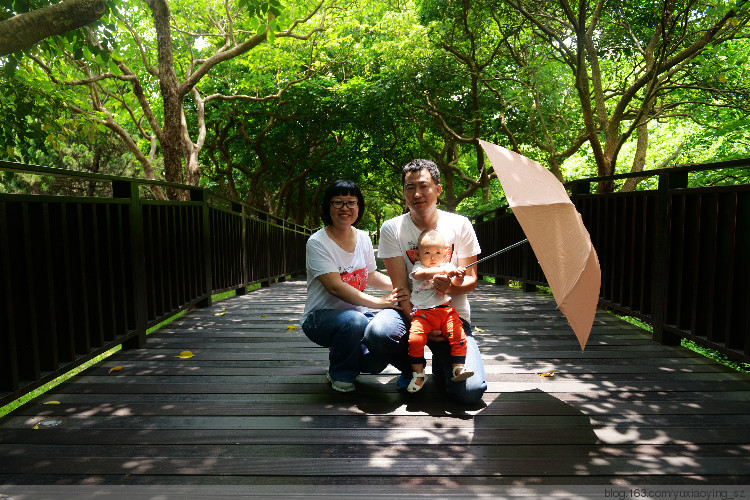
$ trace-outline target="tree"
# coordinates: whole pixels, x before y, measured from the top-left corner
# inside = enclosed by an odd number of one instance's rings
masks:
[[[668,108],[660,108],[659,103],[675,88],[674,83],[684,79],[691,63],[711,46],[717,46],[740,35],[748,20],[747,0],[740,0],[731,6],[721,1],[708,6],[694,0],[670,0],[662,4],[578,0],[577,5],[564,0],[558,2],[519,0],[504,0],[533,24],[535,34],[555,49],[557,58],[567,66],[574,81],[584,122],[584,133],[592,149],[600,177],[615,173],[618,155],[624,143],[639,130],[645,135],[647,122],[656,118]],[[598,187],[599,191],[610,191],[613,187],[612,182],[601,182]],[[634,170],[638,168],[637,163],[644,153],[637,154]]]
[[[285,38],[305,41],[324,28],[326,7],[322,1],[309,5],[303,0],[283,11],[278,2],[244,1],[234,5],[226,3],[220,9],[188,2],[173,2],[172,7],[164,0],[148,0],[148,12],[134,8],[113,12],[113,18],[120,28],[120,52],[101,45],[94,34],[89,49],[76,52],[63,51],[64,64],[38,56],[32,57],[38,65],[57,84],[81,90],[71,106],[72,110],[114,131],[125,142],[141,164],[147,178],[156,178],[154,163],[160,152],[166,181],[197,185],[200,174],[198,159],[205,140],[205,107],[210,100],[242,98],[236,93],[202,95],[199,84],[213,73],[216,67],[250,52],[264,43]],[[189,129],[184,105],[187,95],[193,99],[196,117],[193,130]],[[297,34],[296,29],[318,16],[318,25],[303,34]],[[171,198],[186,198],[184,191],[169,187],[166,194]],[[208,15],[197,14],[203,8],[208,10]],[[155,36],[147,36],[152,29]],[[250,100],[260,96],[247,96]]]

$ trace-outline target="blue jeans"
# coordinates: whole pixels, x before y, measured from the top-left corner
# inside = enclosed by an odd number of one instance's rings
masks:
[[[321,309],[310,312],[302,325],[305,335],[313,342],[323,347],[329,348],[329,373],[333,380],[352,383],[360,372],[361,344],[365,329],[374,316],[371,312],[363,313],[353,310]]]
[[[411,375],[411,364],[408,354],[408,336],[410,321],[403,313],[394,309],[384,309],[378,313],[365,329],[360,370],[364,373],[380,373],[390,363],[403,373]],[[429,341],[427,344],[433,354],[432,361],[433,376],[438,384],[445,387],[445,392],[459,402],[470,405],[479,403],[487,387],[483,363],[476,341],[473,337],[471,325],[462,318],[462,322],[467,338],[466,368],[474,372],[473,376],[463,382],[452,382],[452,364],[449,342],[439,342]]]

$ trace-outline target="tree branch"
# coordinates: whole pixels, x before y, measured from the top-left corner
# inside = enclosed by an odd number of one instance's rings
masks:
[[[64,1],[37,9],[27,13],[19,14],[9,19],[0,22],[0,57],[16,52],[31,46],[48,37],[59,35],[92,23],[99,19],[106,12],[106,2],[102,0],[64,0]]]

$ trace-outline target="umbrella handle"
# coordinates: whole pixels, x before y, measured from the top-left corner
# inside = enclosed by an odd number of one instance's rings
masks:
[[[528,242],[528,239],[523,239],[525,240],[520,241],[498,251],[492,254],[482,258],[471,264],[464,267],[468,268],[494,257],[500,254],[517,247],[523,244]]]

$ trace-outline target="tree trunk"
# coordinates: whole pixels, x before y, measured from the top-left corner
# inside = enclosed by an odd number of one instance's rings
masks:
[[[31,46],[48,37],[62,34],[92,23],[99,19],[106,12],[106,2],[102,0],[65,0],[65,1],[25,13],[0,22],[0,57],[4,56]]]
[[[637,147],[631,170],[631,172],[642,172],[645,166],[646,154],[648,150],[648,127],[647,123],[642,123],[637,129]],[[643,178],[627,178],[621,189],[622,192],[630,192],[634,191],[637,185]]]
[[[160,91],[162,98],[164,110],[164,125],[160,139],[160,144],[163,152],[165,179],[170,182],[183,184],[185,180],[183,170],[181,152],[182,148],[181,129],[182,104],[177,77],[174,68],[170,21],[171,14],[167,0],[148,0],[148,5],[152,12],[157,38],[159,75]],[[167,188],[167,196],[171,199],[187,199],[187,193],[173,188]]]
[[[95,147],[94,152],[91,168],[88,170],[93,173],[98,173],[100,169],[101,163],[102,152],[100,147]],[[96,185],[96,181],[89,181],[87,187],[87,196],[92,197],[95,193]]]
[[[294,220],[296,224],[302,226],[304,225],[306,213],[305,208],[305,198],[306,176],[298,182],[297,186],[297,190],[296,211]]]

